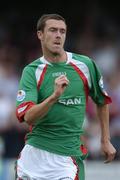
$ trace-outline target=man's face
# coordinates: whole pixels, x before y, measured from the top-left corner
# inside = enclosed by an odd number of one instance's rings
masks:
[[[49,19],[51,20],[47,20],[46,23],[45,27],[43,32],[38,32],[38,37],[41,41],[42,46],[46,52],[46,50],[47,50],[53,53],[59,54],[63,48],[66,36],[66,25],[63,20],[59,20]]]

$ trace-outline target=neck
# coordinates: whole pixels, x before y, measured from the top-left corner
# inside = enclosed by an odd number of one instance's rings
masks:
[[[67,61],[67,55],[65,51],[63,49],[62,53],[57,54],[59,53],[48,53],[50,52],[46,53],[43,54],[45,59],[50,62],[53,63],[51,62],[55,63],[58,62],[62,62]]]

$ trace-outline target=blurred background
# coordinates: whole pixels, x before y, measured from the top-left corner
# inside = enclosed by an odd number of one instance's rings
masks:
[[[87,1],[80,1],[79,4],[74,2],[52,1],[47,1],[33,2],[15,3],[5,1],[1,7],[0,5],[0,180],[14,180],[14,167],[15,161],[24,145],[24,137],[28,130],[28,126],[25,124],[20,124],[16,118],[15,113],[15,103],[18,86],[19,81],[23,67],[27,64],[41,56],[41,47],[36,35],[36,24],[39,17],[44,13],[59,13],[65,18],[68,25],[68,31],[65,46],[66,50],[86,55],[93,59],[99,66],[104,77],[105,87],[108,93],[112,98],[112,103],[110,106],[110,126],[111,140],[117,150],[117,154],[114,162],[109,165],[105,165],[103,162],[104,160],[100,150],[100,134],[99,123],[96,117],[95,106],[90,98],[89,100],[84,128],[85,128],[85,141],[89,150],[89,155],[86,164],[86,180],[106,180],[107,178],[110,180],[120,180],[120,171],[119,173],[120,166],[119,162],[120,158],[120,20],[120,15],[119,7],[118,3],[99,0]],[[104,174],[103,177],[100,175]]]

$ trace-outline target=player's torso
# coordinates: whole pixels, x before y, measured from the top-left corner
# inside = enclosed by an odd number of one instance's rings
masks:
[[[59,99],[59,103],[64,103],[62,104],[68,105],[77,104],[77,99],[79,104],[81,103],[79,102],[84,103],[85,99],[84,85],[83,81],[79,75],[74,69],[71,65],[68,64],[68,65],[61,63],[59,64],[54,64],[53,66],[49,65],[44,75],[44,78],[39,89],[39,101],[42,101],[48,97],[53,93],[54,89],[54,82],[57,77],[61,75],[66,75],[69,81],[69,85],[68,86],[65,90],[64,92]]]
[[[47,114],[40,123],[42,125],[47,127],[49,126],[54,127],[52,126],[59,127],[64,124],[64,127],[67,127],[67,130],[73,130],[73,127],[76,127],[76,131],[78,129],[80,130],[82,126],[84,118],[85,111],[86,99],[85,84],[81,76],[80,75],[74,68],[71,64],[61,63],[55,63],[51,65],[47,65],[46,71],[45,72],[43,76],[44,77],[38,90],[38,103],[42,102],[43,101],[53,93],[54,89],[54,82],[57,77],[63,74],[66,75],[69,80],[69,84],[62,95],[60,96],[58,100],[52,107]],[[58,131],[58,128],[55,129]]]
[[[36,123],[32,130],[32,133],[28,134],[27,139],[28,139],[27,143],[40,148],[45,149],[52,152],[69,155],[80,155],[80,134],[83,133],[83,125],[86,108],[87,92],[89,75],[87,66],[78,60],[74,60],[71,62],[58,63],[50,64],[45,62],[40,64],[36,66],[35,73],[37,81],[38,95],[38,103],[42,102],[54,92],[54,82],[57,77],[63,74],[66,75],[69,80],[69,84],[66,88],[64,92],[59,98],[57,102],[52,106],[44,117],[36,120]],[[70,60],[73,58],[71,56]]]

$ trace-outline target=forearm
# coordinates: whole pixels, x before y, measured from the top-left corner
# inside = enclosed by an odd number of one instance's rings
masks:
[[[101,140],[102,142],[106,142],[110,140],[110,136],[109,125],[109,106],[108,105],[104,105],[102,106],[97,106],[97,112],[100,123],[101,129]]]
[[[63,93],[67,86],[69,82],[69,81],[66,76],[63,75],[59,76],[59,77],[55,79],[55,85],[53,94],[43,101],[42,103],[35,105],[28,110],[25,114],[24,116],[24,120],[30,125],[34,124],[35,123],[37,119],[39,119],[43,117],[47,114],[49,110],[58,99]]]
[[[50,96],[41,103],[33,106],[34,107],[32,107],[25,113],[24,118],[25,122],[26,122],[30,125],[34,124],[39,117],[39,119],[45,116],[48,112],[50,108],[50,106],[51,108],[53,104],[57,101],[57,97],[56,97],[53,95]]]
[[[109,124],[109,107],[108,105],[105,105],[101,106],[97,106],[97,110],[100,121],[101,129],[101,148],[103,152],[104,153],[106,158],[104,162],[107,163],[111,162],[115,157],[116,151],[113,145],[111,144],[110,139]]]

